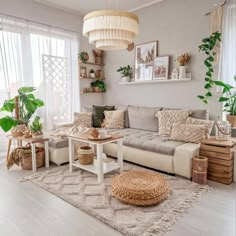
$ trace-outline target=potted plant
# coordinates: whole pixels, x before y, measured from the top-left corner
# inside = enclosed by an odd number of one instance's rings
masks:
[[[130,65],[126,65],[128,66],[121,67],[116,71],[119,72],[120,72],[122,78],[122,82],[130,82],[132,75],[132,67]]]
[[[5,101],[0,111],[5,112],[11,113],[11,115],[7,115],[0,119],[0,126],[3,130],[3,131],[7,132],[12,129],[12,134],[14,137],[14,132],[15,132],[17,136],[22,135],[24,131],[28,125],[31,118],[38,108],[44,106],[44,104],[42,100],[35,98],[34,94],[32,93],[37,89],[33,87],[22,87],[18,89],[18,96],[12,99],[8,100]],[[14,118],[13,113],[14,109],[16,114]]]
[[[90,74],[90,78],[95,78],[95,72],[92,68],[89,72]]]
[[[81,63],[85,63],[89,60],[89,56],[87,52],[83,51],[84,52],[79,53],[79,59]]]
[[[36,116],[34,120],[30,126],[31,133],[33,138],[41,138],[43,137],[43,133],[42,131],[43,127],[41,122],[40,121],[40,117],[38,116]]]
[[[97,80],[91,83],[91,87],[93,87],[94,92],[105,92],[106,90],[106,86],[104,82],[105,81]]]

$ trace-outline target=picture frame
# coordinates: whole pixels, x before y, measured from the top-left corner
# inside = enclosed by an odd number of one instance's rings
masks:
[[[136,45],[135,50],[135,81],[153,80],[153,67],[154,61],[158,54],[158,41],[153,41],[151,42],[144,43],[142,44]]]
[[[168,55],[164,56],[160,56],[155,58],[153,66],[153,80],[167,80],[169,77],[169,70],[170,56]]]
[[[83,66],[80,66],[80,78],[87,78],[87,67]]]

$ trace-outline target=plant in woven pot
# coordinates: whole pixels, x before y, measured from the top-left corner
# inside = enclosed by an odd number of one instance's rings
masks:
[[[79,53],[79,59],[81,63],[85,63],[89,60],[89,56],[87,52],[83,51],[84,52]]]
[[[36,116],[34,120],[30,126],[31,133],[33,138],[43,138],[43,133],[42,131],[43,127],[41,122],[40,121],[40,117],[38,116]]]
[[[33,93],[36,89],[37,88],[31,87],[22,87],[18,89],[18,94],[19,95],[14,98],[5,101],[1,109],[0,108],[0,112],[5,112],[10,113],[10,115],[6,115],[2,118],[0,120],[0,127],[4,130],[2,131],[7,132],[11,130],[13,136],[18,136],[23,135],[23,133],[26,129],[32,116],[36,111],[40,107],[44,106],[44,102],[41,100],[36,98]],[[12,113],[15,111],[15,114]]]
[[[106,86],[105,82],[100,80],[97,80],[91,83],[91,87],[93,87],[95,93],[96,92],[105,92],[106,90]]]
[[[128,66],[121,67],[116,71],[121,73],[120,74],[122,78],[122,82],[130,82],[132,75],[132,67],[130,65],[126,65]]]

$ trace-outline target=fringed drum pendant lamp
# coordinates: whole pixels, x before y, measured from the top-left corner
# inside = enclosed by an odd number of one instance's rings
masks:
[[[139,19],[137,15],[128,12],[115,10],[98,10],[100,11],[95,11],[88,14],[84,17],[83,22],[83,35],[89,38],[89,43],[94,44],[98,49],[105,50],[114,50],[127,49],[129,44],[134,42],[134,38],[139,34]]]

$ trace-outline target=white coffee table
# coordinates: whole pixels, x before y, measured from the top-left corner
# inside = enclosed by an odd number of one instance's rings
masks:
[[[102,183],[104,179],[104,174],[105,174],[118,169],[119,169],[121,173],[123,170],[123,136],[117,135],[112,135],[112,138],[106,140],[100,141],[93,141],[88,139],[88,135],[86,135],[80,134],[82,135],[78,135],[68,136],[69,144],[69,168],[71,172],[73,171],[73,167],[81,168],[82,169],[88,171],[97,175],[97,179],[99,183]],[[81,165],[78,160],[76,162],[74,158],[74,153],[75,149],[74,144],[77,142],[82,142],[91,146],[96,146],[97,154],[97,159],[96,163],[89,165]],[[118,147],[117,148],[117,154],[118,160],[117,162],[113,162],[103,163],[103,145],[106,144],[111,143],[115,143],[113,142],[117,142]]]

